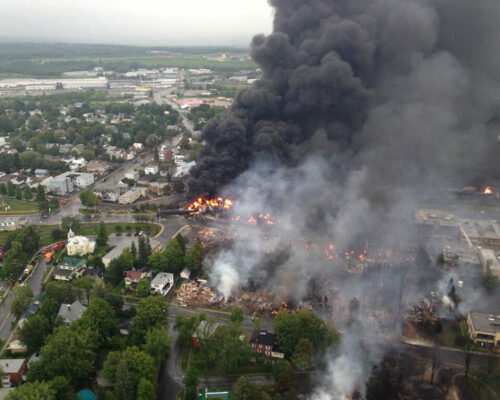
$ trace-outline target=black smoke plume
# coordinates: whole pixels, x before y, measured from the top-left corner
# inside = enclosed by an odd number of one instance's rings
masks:
[[[500,17],[500,5],[493,0],[328,0],[270,0],[275,9],[274,32],[268,36],[256,35],[251,45],[251,54],[262,70],[262,78],[250,88],[239,93],[230,112],[219,121],[210,121],[202,131],[206,146],[201,150],[198,165],[191,170],[190,193],[214,192],[231,182],[257,160],[272,160],[281,164],[294,165],[309,155],[318,153],[329,158],[348,156],[341,161],[350,166],[369,165],[378,183],[413,183],[416,177],[425,176],[426,180],[455,179],[467,181],[483,174],[498,173],[489,167],[497,149],[491,127],[496,125],[498,108],[498,80],[500,76],[500,31],[496,28]],[[404,166],[403,172],[396,166]]]

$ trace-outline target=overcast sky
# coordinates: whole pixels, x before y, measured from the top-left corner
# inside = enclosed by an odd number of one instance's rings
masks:
[[[147,45],[230,45],[247,46],[254,34],[271,32],[272,10],[266,0],[79,0],[0,0],[0,40],[5,41],[9,40],[96,43]]]

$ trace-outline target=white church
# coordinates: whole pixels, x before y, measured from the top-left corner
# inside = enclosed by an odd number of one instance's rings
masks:
[[[75,236],[74,232],[70,229],[68,233],[68,241],[66,247],[67,252],[68,256],[84,256],[88,254],[92,254],[95,250],[96,241],[92,241],[88,238],[84,236]]]

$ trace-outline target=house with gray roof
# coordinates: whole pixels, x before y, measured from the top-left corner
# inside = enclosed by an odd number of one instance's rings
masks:
[[[84,307],[78,300],[71,304],[61,304],[57,317],[61,317],[66,325],[70,325],[73,322],[81,318],[82,315],[86,309],[85,305]]]

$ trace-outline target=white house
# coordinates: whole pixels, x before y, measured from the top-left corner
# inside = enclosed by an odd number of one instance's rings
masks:
[[[145,166],[144,171],[146,175],[154,175],[158,173],[158,164],[156,163],[150,163]]]
[[[174,277],[172,273],[161,272],[157,275],[154,278],[151,282],[151,289],[157,294],[164,296],[166,296],[173,286],[174,282]]]
[[[68,241],[66,247],[67,252],[68,256],[84,256],[88,254],[92,254],[95,250],[95,245],[96,245],[95,241],[91,241],[91,240],[84,236],[76,236],[70,228],[68,235]]]

